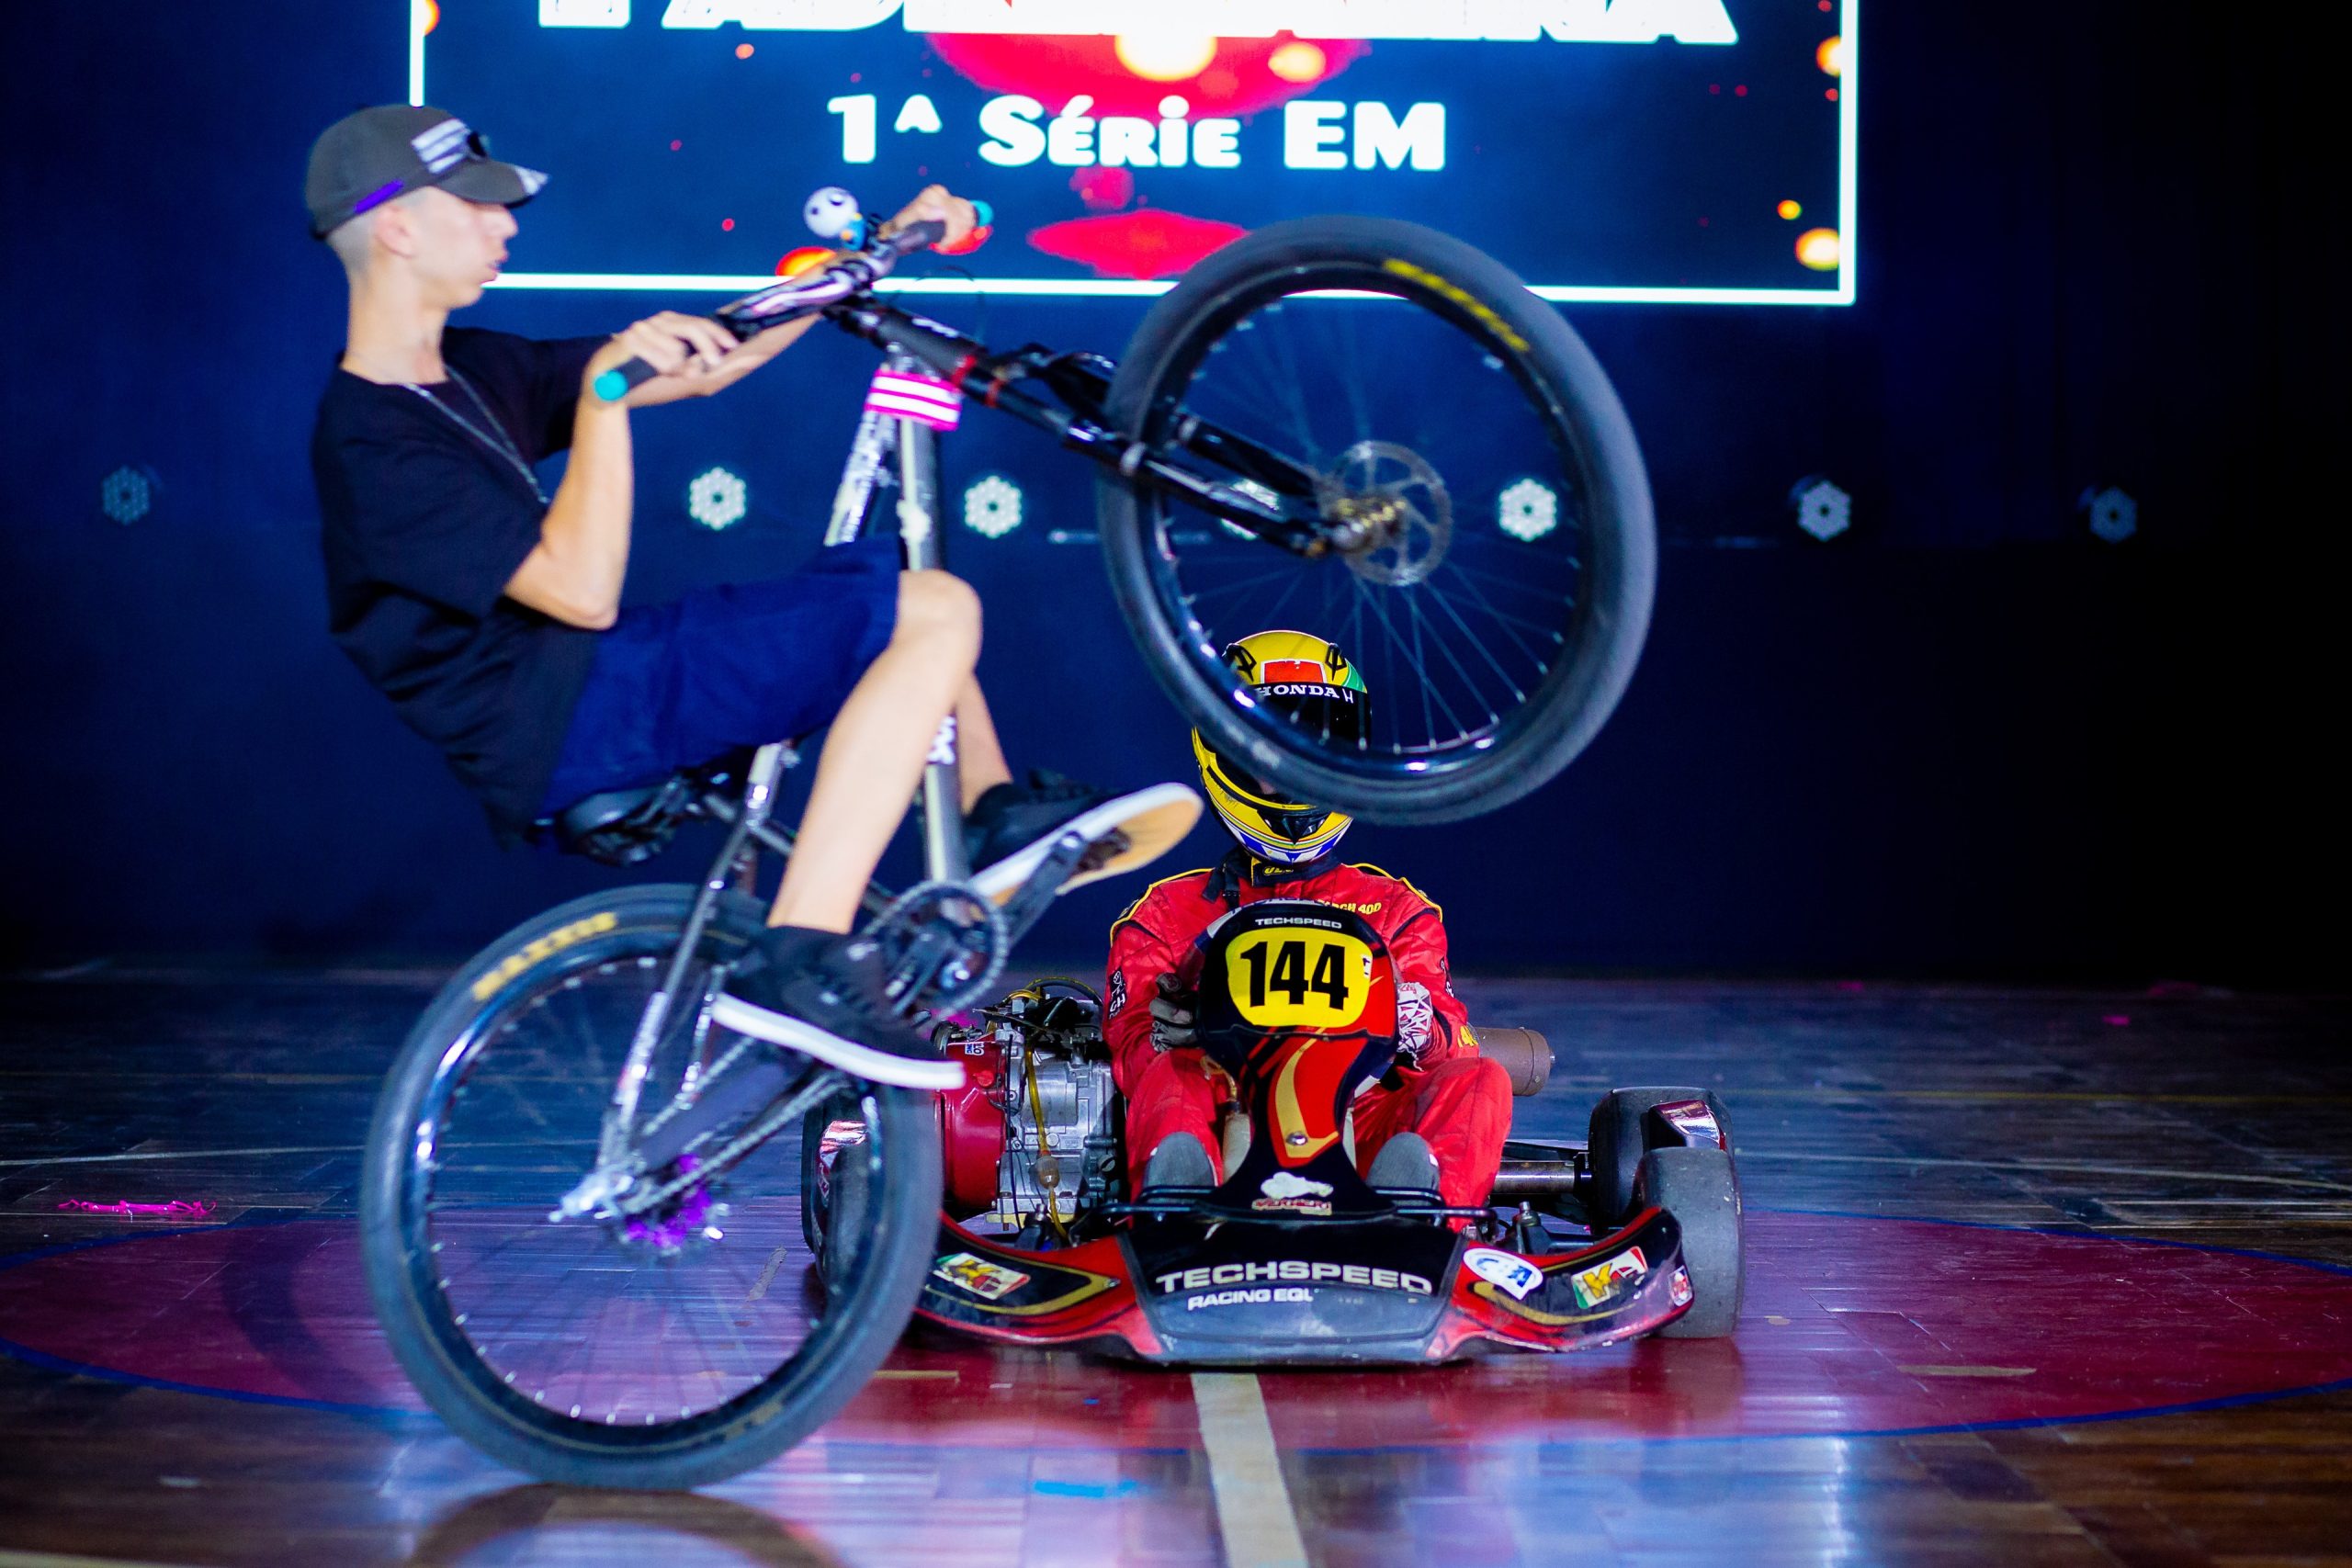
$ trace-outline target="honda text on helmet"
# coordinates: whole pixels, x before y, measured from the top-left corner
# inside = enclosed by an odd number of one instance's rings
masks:
[[[1330,642],[1308,633],[1269,629],[1230,644],[1224,654],[1265,706],[1283,714],[1327,745],[1360,743],[1368,732],[1368,697],[1359,670]],[[1229,830],[1248,852],[1266,863],[1285,866],[1310,863],[1332,852],[1353,819],[1346,814],[1276,796],[1250,769],[1206,741],[1196,728],[1192,735],[1193,747],[1210,802]]]

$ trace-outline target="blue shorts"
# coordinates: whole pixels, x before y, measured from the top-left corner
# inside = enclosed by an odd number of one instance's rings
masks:
[[[548,817],[591,794],[657,783],[676,772],[745,747],[800,739],[830,723],[863,673],[887,646],[895,628],[900,555],[897,536],[885,534],[820,552],[810,564],[786,578],[696,591],[668,604],[627,609],[598,638],[593,663],[575,707],[539,813]]]

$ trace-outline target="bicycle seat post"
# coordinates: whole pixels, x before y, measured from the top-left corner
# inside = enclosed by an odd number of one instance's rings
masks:
[[[943,532],[939,522],[937,435],[932,427],[911,418],[899,417],[897,435],[899,489],[898,517],[909,570],[941,570],[945,566]],[[955,716],[944,716],[934,739],[920,793],[926,880],[956,882],[968,881],[971,871],[963,839],[960,773]],[[926,373],[926,367],[909,356],[892,355],[888,368],[912,374]]]

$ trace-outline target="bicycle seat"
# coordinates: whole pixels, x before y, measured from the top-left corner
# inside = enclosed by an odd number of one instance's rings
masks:
[[[589,795],[534,826],[539,837],[550,839],[562,852],[583,854],[606,864],[625,865],[649,859],[665,847],[684,819],[700,813],[702,798],[713,790],[733,788],[743,779],[751,753],[744,750],[679,772],[657,783]]]

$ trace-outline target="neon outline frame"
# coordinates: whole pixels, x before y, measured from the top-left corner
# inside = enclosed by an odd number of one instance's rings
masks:
[[[1857,296],[1858,116],[1859,0],[1840,0],[1841,73],[1836,80],[1839,115],[1838,232],[1839,260],[1836,288],[1829,289],[1724,288],[1671,287],[1535,285],[1530,290],[1541,299],[1561,303],[1619,303],[1850,306]],[[1060,297],[1156,297],[1171,289],[1174,280],[929,277],[883,280],[879,291],[933,294]],[[503,274],[491,287],[524,289],[745,293],[774,283],[771,275],[562,273]],[[411,105],[424,104],[424,40],[431,0],[410,0],[408,96]]]

